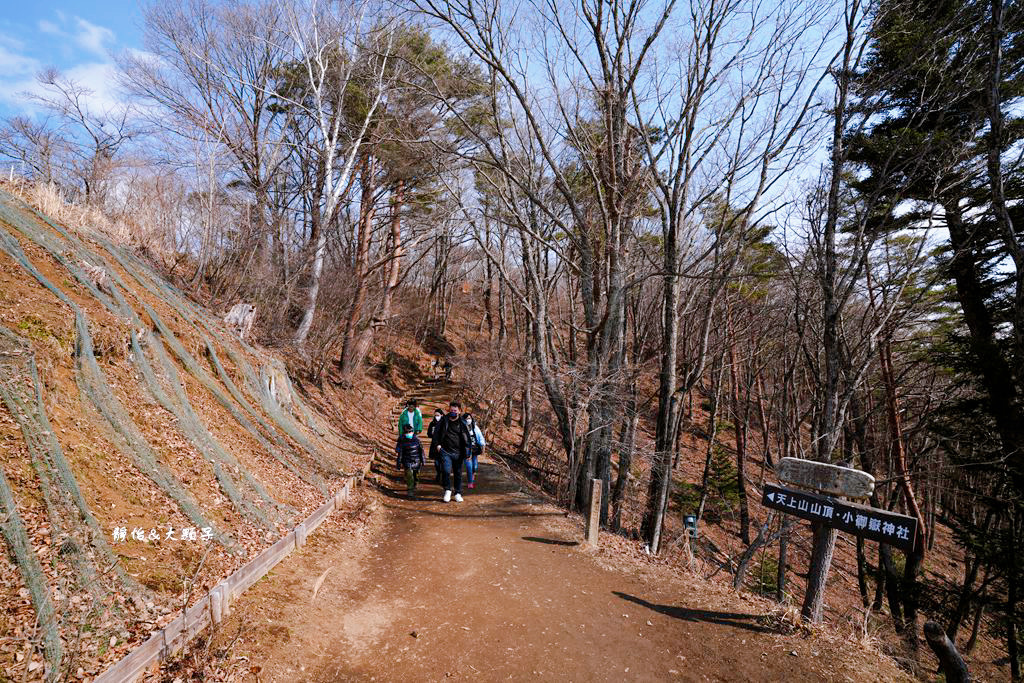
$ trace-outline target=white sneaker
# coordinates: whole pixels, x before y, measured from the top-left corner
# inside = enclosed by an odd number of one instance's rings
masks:
[[[463,502],[463,498],[461,494],[456,493],[455,496],[455,501],[458,502]]]
[[[452,490],[447,490],[444,492],[443,501],[446,502],[450,502],[452,494]],[[456,496],[457,501],[461,500],[461,496]]]

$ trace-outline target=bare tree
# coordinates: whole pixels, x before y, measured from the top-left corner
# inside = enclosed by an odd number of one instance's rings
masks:
[[[320,216],[321,227],[313,237],[310,281],[303,316],[295,335],[295,343],[300,346],[304,344],[313,323],[325,260],[328,237],[324,223],[332,218],[352,184],[353,170],[385,92],[393,33],[375,22],[367,2],[336,9],[314,2],[308,7],[301,3],[292,3],[287,13],[286,35],[294,51],[291,56],[302,79],[305,90],[300,99],[278,89],[274,94],[312,122],[310,143],[317,154],[323,182],[322,204],[311,209]],[[347,120],[346,107],[356,105],[359,112],[354,121]],[[365,65],[360,78],[356,79],[357,70]]]

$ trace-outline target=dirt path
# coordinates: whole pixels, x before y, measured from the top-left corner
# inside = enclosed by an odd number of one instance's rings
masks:
[[[882,680],[891,676],[817,651],[814,640],[779,635],[760,623],[758,614],[696,607],[704,603],[677,582],[655,582],[605,567],[579,543],[580,531],[558,510],[524,492],[493,463],[483,461],[476,486],[461,504],[440,502],[440,489],[431,483],[422,484],[416,499],[407,498],[393,469],[377,465],[380,490],[365,493],[364,514],[373,528],[357,541],[342,528],[329,527],[238,602],[232,619],[247,624],[236,649],[262,668],[259,681],[315,681],[362,680],[431,681],[444,679],[610,681],[633,680]],[[311,599],[316,584],[326,572],[316,597]]]

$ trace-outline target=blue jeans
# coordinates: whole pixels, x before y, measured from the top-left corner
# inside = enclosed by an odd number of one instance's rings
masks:
[[[464,454],[453,453],[440,447],[438,452],[442,466],[443,482],[443,488],[446,490],[452,490],[457,494],[462,494],[462,463],[466,459]]]
[[[466,466],[469,485],[474,483],[475,474],[478,468],[478,454],[474,454],[466,458]]]

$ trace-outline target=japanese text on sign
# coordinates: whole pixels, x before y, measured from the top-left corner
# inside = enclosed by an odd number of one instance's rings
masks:
[[[825,496],[801,491],[797,491],[766,484],[761,501],[766,506],[812,521],[820,522],[846,532],[888,544],[903,550],[913,550],[918,523],[915,518],[887,511],[838,500]]]

